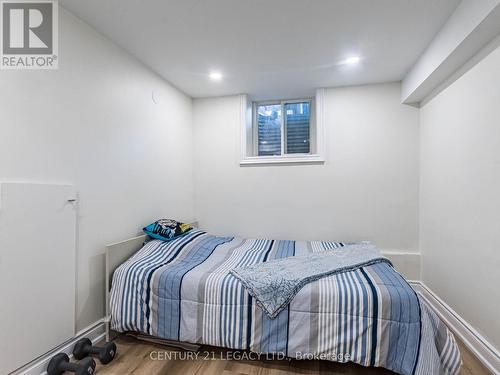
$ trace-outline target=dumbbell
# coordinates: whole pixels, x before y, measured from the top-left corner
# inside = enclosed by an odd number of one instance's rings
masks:
[[[115,356],[116,352],[116,347],[115,343],[111,342],[106,343],[103,347],[98,347],[92,346],[91,340],[87,338],[82,338],[76,342],[73,351],[73,356],[77,359],[81,359],[91,354],[97,355],[99,360],[103,364],[107,364],[112,361]]]
[[[48,375],[60,375],[67,371],[75,373],[77,375],[92,375],[94,372],[96,366],[96,362],[91,358],[86,358],[82,360],[77,363],[70,363],[68,355],[64,353],[59,353],[54,356],[50,361],[48,365],[47,370]]]

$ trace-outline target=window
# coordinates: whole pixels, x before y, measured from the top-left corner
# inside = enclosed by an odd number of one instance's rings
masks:
[[[285,112],[284,120],[285,142],[284,149],[286,154],[310,154],[310,113],[311,101],[300,101],[298,102],[289,102],[284,104],[284,114]]]
[[[292,154],[310,154],[311,99],[305,100],[283,101],[276,103],[255,103],[254,126],[256,133],[257,146],[256,155],[261,156]]]
[[[285,163],[324,162],[321,152],[321,126],[317,120],[318,95],[314,98],[308,98],[288,100],[278,100],[262,102],[251,102],[247,96],[242,95],[242,157],[241,164]],[[322,96],[318,99],[322,101]]]
[[[255,104],[256,109],[254,126],[257,132],[257,155],[262,156],[277,155],[281,155],[281,143],[282,137],[281,133],[282,129],[282,108],[281,104]]]

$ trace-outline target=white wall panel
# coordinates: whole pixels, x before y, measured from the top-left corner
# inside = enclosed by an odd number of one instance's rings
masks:
[[[68,201],[75,198],[73,186],[61,185],[14,183],[0,183],[0,190],[0,330],[1,334],[0,347],[0,373],[4,374],[12,371],[72,337],[75,332],[75,282],[76,204]]]

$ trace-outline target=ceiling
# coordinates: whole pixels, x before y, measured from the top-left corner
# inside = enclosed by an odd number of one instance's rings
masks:
[[[195,98],[243,93],[248,93],[255,99],[292,98],[312,95],[315,88],[395,81],[402,79],[459,3],[459,0],[152,0],[145,1],[129,0],[59,0],[63,6],[129,52],[182,91]],[[353,56],[361,56],[360,64],[343,65],[339,62]],[[224,74],[220,82],[211,81],[208,74],[214,70]]]

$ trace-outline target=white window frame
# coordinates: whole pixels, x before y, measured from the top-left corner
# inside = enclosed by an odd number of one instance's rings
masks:
[[[247,95],[240,95],[241,149],[241,156],[240,165],[283,164],[300,164],[311,163],[320,164],[325,162],[324,151],[323,121],[324,121],[323,107],[324,95],[324,89],[318,89],[314,98],[287,100],[278,100],[253,103]],[[258,129],[255,125],[256,113],[256,105],[279,104],[298,102],[304,102],[309,100],[312,106],[310,124],[310,153],[306,154],[285,154],[285,147],[284,112],[282,115],[281,128],[281,155],[263,156],[257,156],[258,150]]]

